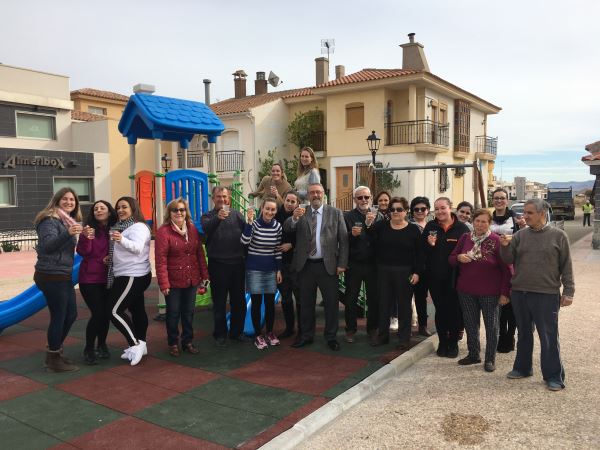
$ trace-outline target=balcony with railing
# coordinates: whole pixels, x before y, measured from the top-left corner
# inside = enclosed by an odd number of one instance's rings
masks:
[[[493,160],[496,158],[497,152],[497,147],[498,137],[480,136],[475,136],[476,157],[480,159]]]
[[[204,168],[204,151],[188,150],[187,154],[188,168]],[[177,155],[178,161],[178,166],[176,167],[182,168],[184,167],[183,162],[183,156],[181,151],[178,151]]]
[[[229,172],[233,172],[237,170],[243,170],[244,151],[240,150],[228,150],[224,151],[218,151],[216,154],[216,173]]]
[[[421,120],[398,122],[389,122],[385,124],[385,145],[390,145],[413,144],[418,146],[417,150],[437,152],[445,151],[449,146],[449,124],[444,124],[432,121],[428,120]]]

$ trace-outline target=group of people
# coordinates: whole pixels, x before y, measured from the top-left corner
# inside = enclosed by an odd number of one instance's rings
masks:
[[[317,288],[321,293],[325,316],[324,339],[333,352],[341,348],[338,340],[339,278],[344,273],[345,341],[351,345],[356,340],[359,293],[363,282],[366,288],[366,328],[371,346],[388,344],[391,330],[397,333],[398,349],[407,349],[412,336],[413,297],[419,333],[427,337],[427,296],[429,292],[435,307],[435,326],[439,339],[437,356],[455,358],[459,355],[458,342],[466,330],[468,354],[457,362],[462,365],[481,363],[479,335],[480,313],[486,327],[485,371],[494,372],[496,351],[507,352],[514,350],[516,328],[519,332],[516,360],[509,379],[532,375],[533,322],[541,338],[543,376],[551,390],[564,388],[564,370],[560,361],[556,315],[559,307],[571,304],[574,287],[567,234],[545,223],[547,205],[539,199],[526,202],[523,218],[508,209],[508,194],[500,188],[493,193],[494,211],[475,209],[466,201],[458,205],[454,214],[449,198],[440,197],[431,205],[427,197],[415,197],[411,202],[384,191],[374,197],[367,186],[358,186],[353,193],[355,208],[345,213],[325,203],[313,151],[308,148],[302,150],[294,191],[285,179],[281,165],[275,164],[254,195],[262,199],[259,209],[250,208],[245,215],[232,208],[229,189],[217,185],[212,192],[213,208],[201,217],[206,257],[202,239],[193,223],[187,203],[182,197],[168,203],[163,224],[156,232],[156,273],[160,291],[165,295],[167,310],[167,340],[170,354],[175,358],[183,351],[198,353],[193,343],[193,317],[197,288],[210,282],[213,302],[213,336],[217,347],[253,340],[243,333],[246,314],[245,292],[250,293],[254,344],[259,351],[280,344],[282,339],[296,335],[292,347],[299,348],[315,342]],[[46,368],[58,372],[78,369],[62,355],[62,345],[76,317],[75,295],[71,281],[74,250],[81,254],[80,291],[92,314],[86,330],[85,363],[92,364],[110,355],[105,342],[110,321],[122,333],[128,345],[121,357],[136,366],[147,352],[146,335],[148,320],[144,305],[144,292],[150,283],[150,231],[134,198],[122,196],[113,207],[103,200],[95,202],[83,223],[76,193],[68,187],[60,190],[35,220],[39,238],[35,282],[47,298],[50,315]],[[275,294],[279,289],[286,328],[278,335],[274,334]],[[231,317],[227,325],[227,301]],[[552,267],[539,266],[542,259]]]

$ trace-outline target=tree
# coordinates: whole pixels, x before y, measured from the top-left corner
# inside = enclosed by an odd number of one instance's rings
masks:
[[[288,139],[299,148],[312,145],[314,134],[319,131],[323,131],[323,112],[317,109],[306,112],[297,112],[294,118],[287,127]]]

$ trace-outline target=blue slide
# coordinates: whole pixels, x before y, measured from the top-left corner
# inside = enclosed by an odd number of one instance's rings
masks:
[[[9,300],[0,302],[0,333],[6,328],[16,324],[35,314],[46,306],[46,300],[42,292],[34,285],[23,292]],[[73,286],[78,283],[79,273],[79,269],[82,258],[76,253],[72,275]]]
[[[254,327],[252,323],[251,310],[252,301],[250,293],[246,293],[246,304],[247,310],[244,325],[244,331],[243,331],[246,336],[253,336],[255,333]],[[261,326],[264,326],[265,318],[265,312],[264,301],[261,305]],[[279,303],[281,299],[280,293],[281,292],[277,291],[275,297],[275,304]],[[230,326],[230,313],[227,313],[226,317],[228,330]]]

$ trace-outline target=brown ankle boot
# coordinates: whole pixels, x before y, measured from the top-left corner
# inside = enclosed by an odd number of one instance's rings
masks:
[[[64,372],[70,372],[80,370],[76,365],[66,363],[62,358],[60,351],[50,351],[50,349],[47,353],[45,367],[48,372],[57,372],[55,373]]]

